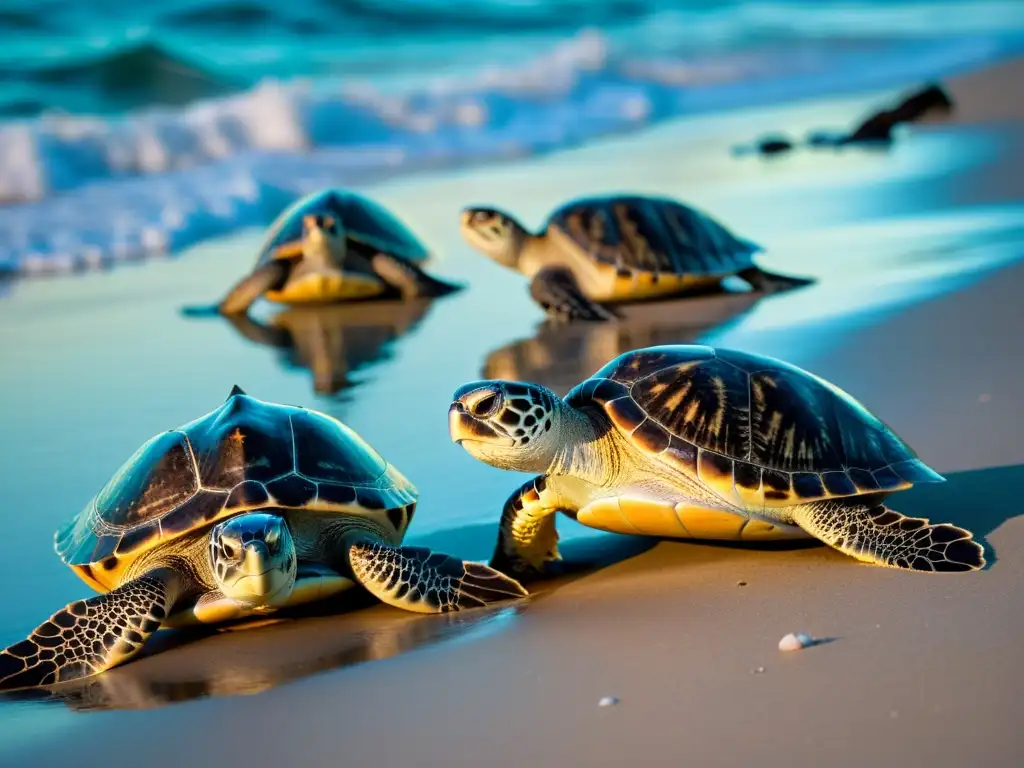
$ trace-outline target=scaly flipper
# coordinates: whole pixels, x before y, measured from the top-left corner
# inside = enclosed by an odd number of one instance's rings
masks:
[[[403,299],[440,297],[461,290],[462,286],[450,283],[434,278],[427,274],[414,263],[397,255],[378,252],[371,260],[372,269],[381,279],[400,292]]]
[[[228,315],[245,313],[256,300],[268,291],[279,287],[284,284],[288,274],[289,264],[283,260],[277,259],[271,261],[257,269],[237,283],[228,293],[218,306],[221,313]]]
[[[594,321],[610,321],[618,319],[614,313],[586,297],[581,290],[572,272],[567,269],[558,267],[549,267],[539,271],[530,283],[530,295],[538,304],[544,308],[553,319],[564,322],[573,320]]]
[[[740,277],[750,284],[753,289],[767,294],[789,290],[814,284],[815,280],[768,272],[757,267],[751,267],[738,273]]]
[[[179,580],[174,571],[162,569],[150,572],[127,583],[108,593],[72,603],[35,629],[28,638],[0,652],[0,689],[5,690],[43,686],[92,676],[124,662],[139,652],[148,637],[161,626],[177,596]]]
[[[799,507],[793,515],[794,521],[809,533],[832,547],[861,561],[889,567],[923,571],[968,571],[982,569],[985,564],[983,547],[973,540],[971,532],[950,524],[931,524],[925,519],[905,516],[882,505],[858,505],[852,501],[842,502],[820,502]]]
[[[555,522],[557,512],[562,511],[548,492],[546,477],[540,476],[528,481],[509,497],[504,506],[500,523],[498,539],[490,565],[499,571],[521,580],[528,580],[557,574],[561,558],[558,548],[558,535]]]
[[[468,562],[420,547],[392,546],[377,540],[361,540],[350,546],[348,554],[350,566],[358,582],[381,601],[392,606],[419,613],[443,613],[484,606],[491,603],[528,596],[527,591],[516,581],[483,564]]]

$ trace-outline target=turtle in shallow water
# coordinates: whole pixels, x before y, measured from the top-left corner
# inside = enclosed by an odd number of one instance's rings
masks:
[[[224,314],[243,313],[261,296],[275,302],[293,305],[320,304],[371,298],[392,298],[437,297],[459,290],[459,286],[429,276],[418,266],[430,257],[425,245],[397,218],[378,203],[349,191],[331,188],[304,197],[280,214],[270,227],[258,255],[254,270],[233,287],[217,307]]]
[[[87,677],[127,661],[140,650],[148,637],[162,626],[218,623],[267,613],[331,596],[358,584],[385,603],[414,612],[435,613],[459,610],[526,595],[521,585],[490,567],[401,544],[419,497],[415,487],[350,428],[321,412],[257,400],[235,387],[221,407],[188,424],[153,437],[134,454],[85,508],[55,535],[55,551],[87,584],[103,594],[71,603],[34,630],[28,638],[0,651],[0,689],[36,687]]]
[[[888,495],[920,483],[944,482],[894,432],[845,392],[803,369],[769,357],[700,345],[646,347],[620,355],[570,391],[563,400],[539,385],[496,380],[467,383],[456,391],[448,412],[451,438],[475,458],[502,469],[542,473],[519,488],[505,503],[492,567],[521,578],[540,576],[559,560],[554,512],[566,512],[584,525],[615,532],[677,538],[760,540],[813,537],[863,562],[922,571],[969,571],[984,567],[983,549],[966,529],[902,515],[883,504]]]
[[[702,288],[715,288],[726,278],[737,274],[758,291],[769,292],[811,284],[811,280],[770,273],[758,267],[752,258],[762,247],[737,237],[711,217],[691,207],[666,198],[634,195],[584,198],[564,205],[551,213],[541,233],[533,235],[511,215],[489,207],[468,207],[461,213],[461,231],[465,240],[499,264],[516,270],[531,280],[530,294],[555,320],[613,320],[616,314],[607,305],[638,300],[675,297]]]

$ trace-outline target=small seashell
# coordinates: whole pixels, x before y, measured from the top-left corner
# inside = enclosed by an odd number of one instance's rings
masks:
[[[605,696],[599,700],[599,707],[606,707],[613,706],[619,703],[618,697],[612,696]]]
[[[761,674],[765,672],[765,668],[763,666],[759,666],[751,670],[752,674]]]
[[[779,651],[793,651],[800,650],[814,644],[814,642],[810,635],[803,633],[790,633],[783,637],[779,642]]]
[[[743,580],[737,582],[737,586],[738,586],[742,587],[747,586],[747,582]]]

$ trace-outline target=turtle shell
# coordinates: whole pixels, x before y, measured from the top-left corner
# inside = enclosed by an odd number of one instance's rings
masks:
[[[331,416],[312,410],[269,403],[248,396],[236,388],[220,408],[190,423],[155,436],[138,449],[81,512],[55,535],[55,549],[65,563],[78,569],[91,585],[110,583],[104,574],[120,574],[143,552],[241,512],[263,509],[303,509],[330,514],[385,513],[401,536],[407,526],[418,495],[417,489],[355,432]]]
[[[693,208],[667,198],[640,196],[611,196],[580,199],[560,207],[547,219],[546,230],[556,229],[590,259],[615,268],[623,276],[641,273],[698,276],[720,276],[734,274],[752,265],[754,254],[763,250],[759,245],[739,238],[709,216]]]
[[[902,490],[920,482],[943,482],[943,478],[918,459],[914,451],[886,425],[846,392],[801,368],[768,357],[698,345],[675,345],[645,348],[620,355],[568,393],[566,402],[578,408],[597,407],[642,452],[687,474],[728,502],[747,509],[797,504],[822,499]]]
[[[349,239],[387,253],[397,255],[417,263],[428,260],[429,253],[426,247],[405,224],[383,206],[363,196],[342,189],[328,188],[301,198],[280,214],[270,226],[258,253],[256,263],[257,268],[275,258],[290,258],[300,255],[303,235],[303,217],[307,215],[330,215],[340,223]]]

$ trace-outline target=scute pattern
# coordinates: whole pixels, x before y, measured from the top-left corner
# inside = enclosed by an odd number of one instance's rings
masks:
[[[372,484],[385,472],[387,465],[384,459],[364,440],[355,432],[337,420],[329,419],[307,411],[297,411],[291,418],[294,435],[298,470],[306,476],[336,483]]]
[[[375,201],[341,189],[326,189],[304,197],[282,212],[270,226],[258,254],[256,265],[262,265],[271,259],[279,247],[302,241],[302,217],[311,214],[326,214],[335,218],[350,237],[378,249],[417,262],[425,261],[430,256],[422,242],[393,214]]]
[[[918,482],[941,482],[943,478],[925,465],[903,441],[848,394],[821,379],[784,362],[752,354],[701,346],[677,345],[627,352],[609,363],[569,393],[565,402],[577,408],[597,405],[640,450],[665,460],[708,485],[724,498],[746,505],[786,505],[799,501],[891,491],[906,488]]]
[[[655,273],[708,275],[731,274],[752,265],[752,256],[761,248],[736,237],[718,222],[697,210],[670,199],[633,196],[585,198],[557,209],[548,220],[547,227],[556,227],[593,258],[626,273],[635,270]]]
[[[55,549],[67,565],[95,564],[115,554],[117,569],[124,570],[142,550],[238,512],[270,507],[323,509],[384,510],[404,507],[418,500],[415,487],[353,431],[324,414],[261,401],[234,393],[220,408],[180,428],[149,441],[132,458],[142,466],[141,470],[129,461],[106,487],[103,493],[55,536]],[[148,516],[133,525],[128,522],[135,507],[129,493],[135,492],[148,501]],[[171,492],[182,483],[181,478],[191,478],[193,484],[189,494]],[[167,462],[158,450],[162,447],[174,460]],[[162,507],[155,504],[157,497],[166,500]]]
[[[99,493],[96,504],[99,515],[110,526],[127,528],[160,517],[192,497],[199,488],[184,436],[180,432],[169,431],[156,436],[149,440],[126,461]]]

